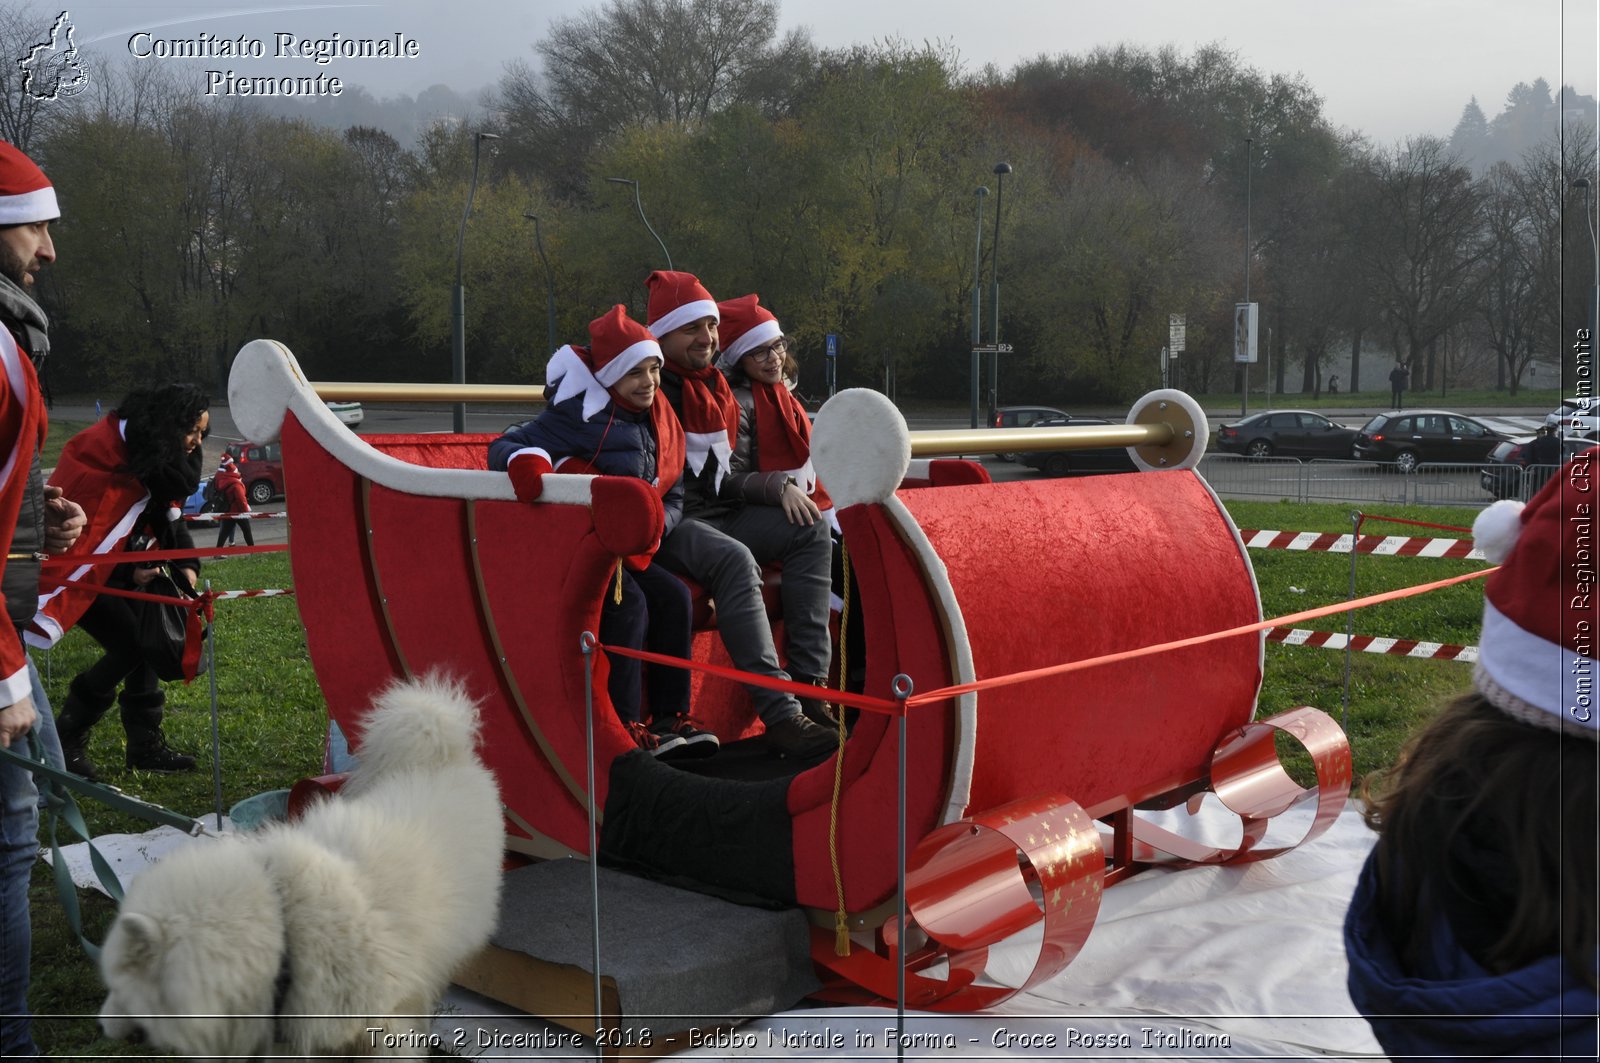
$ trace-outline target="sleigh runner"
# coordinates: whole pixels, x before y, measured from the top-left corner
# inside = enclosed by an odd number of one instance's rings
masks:
[[[1030,984],[1066,964],[1089,932],[1100,889],[1155,858],[1207,862],[1259,858],[1267,819],[1295,803],[1316,801],[1318,830],[1335,816],[1349,786],[1349,752],[1335,724],[1313,709],[1253,724],[1264,640],[1255,632],[1016,683],[1002,677],[1260,622],[1253,570],[1231,519],[1193,467],[1203,449],[1204,414],[1179,392],[1146,397],[1125,425],[1101,430],[1090,445],[1131,442],[1137,464],[1172,472],[995,484],[976,462],[911,459],[912,448],[960,453],[961,433],[912,441],[894,408],[874,393],[843,392],[816,418],[814,459],[835,500],[858,595],[839,620],[864,634],[862,691],[893,710],[897,676],[900,712],[859,711],[839,759],[740,779],[688,773],[638,753],[605,697],[606,654],[582,652],[622,558],[651,547],[645,483],[609,477],[551,476],[538,504],[518,503],[506,475],[484,471],[488,436],[355,436],[332,415],[281,344],[255,340],[236,358],[229,389],[235,421],[252,440],[281,439],[294,541],[291,560],[309,652],[331,714],[360,750],[359,714],[387,681],[440,667],[463,677],[483,706],[483,758],[499,779],[510,847],[530,857],[590,856],[589,803],[603,823],[601,858],[736,893],[845,916],[842,926],[873,947],[847,949],[832,929],[814,930],[814,951],[832,1000],[893,999],[892,956],[903,938],[912,967],[949,959],[943,979],[911,975],[906,1000],[923,1007],[980,1008],[1010,992],[976,985],[986,945],[1042,918],[1045,944]],[[1242,818],[1242,839],[1230,848],[1203,847],[1141,824],[1137,806],[1169,806],[1212,789]],[[694,710],[727,746],[758,735],[742,686],[727,677],[696,675]],[[1288,733],[1312,751],[1318,785],[1298,787],[1277,766],[1273,736]],[[901,929],[892,909],[900,881],[894,842],[902,806],[911,856],[905,891],[913,925]],[[726,664],[714,626],[695,635],[696,662]],[[592,719],[594,794],[588,793],[587,730]],[[696,623],[713,622],[700,601]]]

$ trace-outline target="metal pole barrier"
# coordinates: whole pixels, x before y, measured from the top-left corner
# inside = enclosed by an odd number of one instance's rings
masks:
[[[211,722],[212,768],[213,774],[216,826],[219,833],[222,829],[223,807],[222,780],[220,762],[219,706],[216,672],[215,631],[215,615],[206,629]],[[211,582],[208,578],[205,582],[205,590],[208,595],[211,590]]]
[[[1354,610],[1347,610],[1345,614],[1346,638],[1344,657],[1343,686],[1341,709],[1341,728],[1348,732],[1348,712],[1350,701],[1350,690],[1353,649],[1353,622]],[[1356,569],[1357,547],[1362,519],[1362,514],[1358,512],[1351,512],[1350,517],[1352,523],[1349,586],[1347,601],[1354,601],[1356,597]]]
[[[897,871],[898,901],[898,940],[896,974],[897,987],[896,1004],[896,1058],[903,1061],[905,1044],[905,1013],[906,997],[905,986],[907,934],[906,899],[907,832],[906,827],[907,792],[906,782],[907,766],[906,744],[907,738],[906,701],[913,692],[914,684],[909,676],[899,673],[892,680],[892,691],[899,704],[897,739],[898,752],[897,791]]]
[[[580,636],[580,648],[584,658],[584,693],[587,771],[587,802],[588,811],[593,979],[593,1001],[595,1028],[595,1059],[604,1060],[604,1042],[602,1036],[602,983],[600,969],[600,930],[598,884],[598,857],[597,818],[595,802],[594,736],[592,667],[593,655],[597,640],[593,633],[585,630]]]

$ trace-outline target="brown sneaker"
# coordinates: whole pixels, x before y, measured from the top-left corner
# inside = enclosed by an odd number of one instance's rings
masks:
[[[809,759],[832,753],[839,745],[836,731],[817,724],[798,711],[766,726],[768,752],[775,756],[802,759]]]

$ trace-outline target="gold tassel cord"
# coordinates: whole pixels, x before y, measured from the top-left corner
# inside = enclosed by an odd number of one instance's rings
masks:
[[[838,824],[842,793],[842,773],[846,724],[843,704],[833,703],[838,731],[838,747],[835,758],[834,780],[830,812],[829,843],[831,865],[838,906],[835,915],[835,953],[841,957],[850,955],[850,938],[843,890],[838,848]],[[848,674],[847,638],[850,609],[850,562],[848,549],[841,543],[841,554],[843,579],[839,645],[839,672],[841,688],[845,687]]]
[[[613,599],[615,604],[621,605],[623,600],[623,561],[619,557],[615,575],[615,583]]]

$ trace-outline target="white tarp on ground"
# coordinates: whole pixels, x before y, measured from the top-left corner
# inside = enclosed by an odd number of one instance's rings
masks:
[[[1082,953],[1056,978],[984,1015],[907,1014],[907,1059],[995,1058],[1046,1059],[1351,1058],[1382,1056],[1377,1044],[1347,997],[1341,928],[1344,912],[1372,838],[1352,804],[1325,835],[1285,856],[1242,867],[1147,872],[1106,891],[1099,917]],[[892,1009],[802,1009],[759,1018],[683,1054],[699,1059],[824,1058],[895,1058]],[[569,1033],[461,990],[452,990],[433,1029],[441,1047],[468,1058],[593,1058]],[[1038,934],[1025,931],[992,950],[988,975],[1005,984],[1019,984],[1033,967]],[[1237,839],[1236,824],[1211,800],[1191,830],[1179,814],[1146,814],[1161,825],[1220,845]],[[147,836],[116,836],[96,842],[136,866],[140,850],[156,856]],[[1302,836],[1310,809],[1295,809],[1276,823],[1266,843],[1285,844]]]

